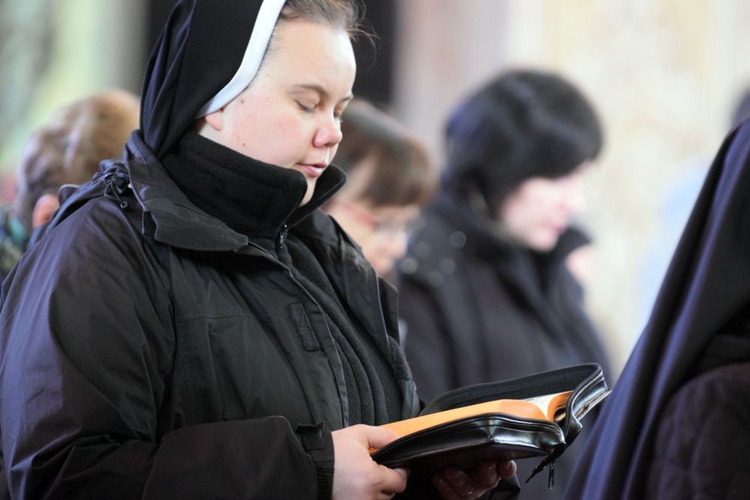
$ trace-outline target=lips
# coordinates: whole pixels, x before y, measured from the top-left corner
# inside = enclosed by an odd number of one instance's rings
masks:
[[[556,232],[556,233],[561,234],[566,231],[570,224],[569,220],[565,219],[566,220],[557,220],[554,222],[550,224],[550,228]]]
[[[321,176],[326,168],[327,168],[327,164],[300,164],[299,167],[302,172],[307,176],[314,178],[317,178]]]

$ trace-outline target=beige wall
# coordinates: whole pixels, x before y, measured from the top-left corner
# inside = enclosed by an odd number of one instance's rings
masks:
[[[644,286],[640,281],[651,245],[658,244],[671,254],[672,237],[668,228],[660,227],[658,217],[669,185],[687,174],[687,165],[708,163],[726,131],[731,106],[741,86],[750,80],[750,59],[746,55],[750,46],[750,3],[739,0],[695,0],[690,2],[663,0],[403,0],[399,3],[398,70],[395,113],[420,134],[439,155],[441,127],[445,116],[460,96],[499,70],[516,65],[540,66],[559,70],[586,90],[602,113],[608,141],[599,166],[588,181],[589,206],[586,215],[597,242],[596,275],[589,292],[589,309],[607,338],[617,365],[623,364],[643,324],[645,312],[656,285]],[[666,242],[656,240],[657,235],[665,236]]]
[[[48,119],[52,112],[61,106],[92,92],[111,87],[120,87],[139,93],[143,69],[142,55],[147,36],[145,29],[145,5],[143,0],[2,0],[0,4],[0,68],[0,130],[0,174],[4,177],[0,192],[0,202],[6,202],[14,193],[8,184],[13,173],[24,143],[31,131]]]

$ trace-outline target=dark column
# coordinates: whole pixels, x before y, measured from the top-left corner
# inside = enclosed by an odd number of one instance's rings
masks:
[[[395,27],[395,11],[394,0],[365,0],[365,21],[369,30],[375,33],[373,40],[369,41],[364,37],[360,37],[355,45],[355,54],[358,66],[357,78],[354,87],[355,95],[365,98],[381,106],[389,106],[392,98],[393,62]]]

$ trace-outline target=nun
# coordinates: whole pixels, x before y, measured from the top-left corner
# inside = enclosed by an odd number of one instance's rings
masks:
[[[746,122],[727,136],[710,169],[666,274],[649,321],[607,401],[567,490],[566,497],[572,499],[650,499],[747,498],[750,487],[750,460],[747,451],[750,446],[750,302],[750,123]]]
[[[331,163],[341,138],[340,117],[351,98],[356,66],[351,42],[360,18],[354,3],[347,0],[181,0],[176,3],[146,68],[139,129],[131,135],[120,157],[104,161],[93,180],[69,194],[33,249],[16,265],[3,285],[0,318],[0,428],[3,471],[0,496],[18,498],[295,498],[390,498],[407,490],[407,471],[378,466],[367,452],[397,437],[379,425],[416,415],[420,403],[396,339],[395,291],[377,277],[357,246],[319,207],[344,184],[344,174]],[[499,484],[513,487],[515,463],[492,460],[466,472],[453,466],[436,474],[415,497],[476,498]]]

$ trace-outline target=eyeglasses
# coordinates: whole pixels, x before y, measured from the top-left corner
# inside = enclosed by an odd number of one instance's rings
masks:
[[[366,209],[355,204],[334,198],[330,201],[346,210],[355,218],[364,224],[370,227],[371,231],[384,235],[397,235],[404,234],[408,237],[413,231],[413,217],[407,220],[398,220],[394,218],[388,218],[379,216]]]

